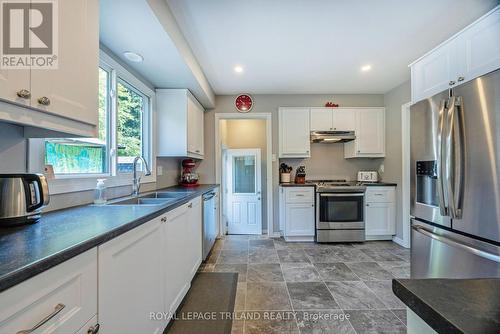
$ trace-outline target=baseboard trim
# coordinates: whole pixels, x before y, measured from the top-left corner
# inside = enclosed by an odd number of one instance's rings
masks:
[[[392,240],[393,238],[393,236],[391,235],[373,235],[371,236],[366,236],[365,239],[367,241],[379,241]]]
[[[395,236],[392,240],[396,243],[403,247],[408,248],[409,248],[409,245],[406,244],[403,239],[400,238]]]
[[[314,236],[285,236],[284,239],[288,242],[314,242]]]

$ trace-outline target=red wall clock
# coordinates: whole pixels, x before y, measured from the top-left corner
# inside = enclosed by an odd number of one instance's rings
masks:
[[[252,109],[253,105],[253,101],[252,97],[248,94],[241,94],[236,97],[235,102],[235,106],[238,111],[244,113],[248,112]]]

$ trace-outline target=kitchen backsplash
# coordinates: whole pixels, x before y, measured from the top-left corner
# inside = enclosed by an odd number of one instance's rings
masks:
[[[347,178],[349,180],[356,180],[358,170],[372,170],[377,171],[384,161],[384,158],[370,159],[372,158],[359,159],[344,159],[344,144],[325,144],[317,143],[311,145],[311,157],[307,159],[280,159],[280,163],[284,162],[293,168],[292,175],[292,181],[297,167],[302,165],[306,167],[306,179],[328,179],[332,178],[339,179]]]

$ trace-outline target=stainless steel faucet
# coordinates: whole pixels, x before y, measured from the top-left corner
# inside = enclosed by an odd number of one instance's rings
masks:
[[[138,156],[134,158],[133,163],[133,174],[132,195],[136,197],[139,193],[141,176],[137,177],[137,162],[142,159],[143,165],[145,170],[144,175],[147,176],[151,175],[151,172],[145,159],[141,156]]]

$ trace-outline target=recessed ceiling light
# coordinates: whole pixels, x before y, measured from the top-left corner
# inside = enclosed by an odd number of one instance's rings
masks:
[[[237,73],[242,73],[244,70],[242,66],[238,65],[234,67],[234,71]]]
[[[122,54],[129,60],[129,61],[138,63],[143,62],[144,59],[143,56],[137,53],[129,51],[127,51]]]
[[[365,72],[371,70],[371,65],[365,65],[361,67],[361,71]]]

